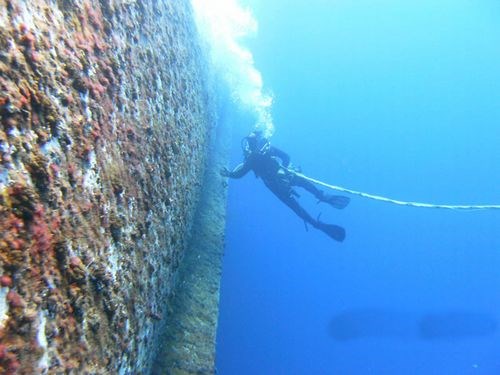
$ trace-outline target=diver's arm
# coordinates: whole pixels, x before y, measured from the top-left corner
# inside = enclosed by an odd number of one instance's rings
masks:
[[[247,174],[251,169],[250,165],[247,163],[242,163],[237,166],[231,171],[226,168],[222,168],[221,174],[225,177],[236,178],[240,178]]]
[[[290,157],[288,154],[281,150],[275,147],[271,146],[270,151],[271,156],[275,156],[281,159],[283,167],[287,168],[289,166],[290,162]]]

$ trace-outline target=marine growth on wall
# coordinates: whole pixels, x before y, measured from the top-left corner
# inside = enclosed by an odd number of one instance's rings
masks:
[[[187,234],[198,197],[212,119],[188,1],[84,0],[0,0],[0,373],[63,373],[69,369],[79,373],[147,373],[157,347],[157,338],[165,323],[165,301],[172,287],[174,274],[184,251]]]

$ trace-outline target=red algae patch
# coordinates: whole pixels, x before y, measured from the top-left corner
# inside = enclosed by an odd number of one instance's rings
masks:
[[[2,275],[1,277],[0,275],[0,285],[3,287],[11,287],[12,285],[12,278],[10,276],[6,275]]]

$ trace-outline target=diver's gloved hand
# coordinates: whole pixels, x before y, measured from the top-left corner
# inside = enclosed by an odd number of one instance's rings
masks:
[[[220,175],[223,177],[228,177],[230,176],[230,172],[228,168],[224,167],[220,170]]]

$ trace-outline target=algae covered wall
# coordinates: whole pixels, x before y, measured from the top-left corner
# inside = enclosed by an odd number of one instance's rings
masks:
[[[206,151],[213,120],[188,1],[77,0],[0,0],[0,373],[126,373],[148,373],[158,346],[158,338],[166,323],[166,300],[172,289],[175,272],[183,255],[203,176]]]
[[[213,166],[221,167],[228,164],[231,135],[230,129],[221,122],[218,126],[216,135],[212,137],[208,163],[211,167],[206,169],[203,188],[193,225],[193,234],[190,239],[186,254],[179,268],[176,286],[168,304],[168,322],[165,332],[160,339],[161,347],[153,368],[153,375],[169,375],[212,374],[216,373],[215,362],[216,334],[219,309],[219,297],[224,249],[224,235],[226,218],[227,180],[218,173],[219,169]]]

